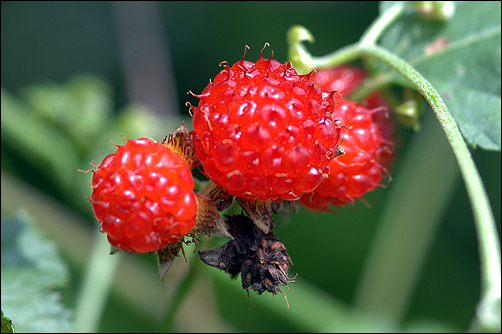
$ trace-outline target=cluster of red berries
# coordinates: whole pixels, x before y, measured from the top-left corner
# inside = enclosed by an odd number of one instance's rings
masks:
[[[344,100],[367,76],[363,70],[348,66],[299,75],[291,65],[261,57],[256,63],[242,60],[229,67],[225,62],[223,69],[198,97],[198,107],[189,107],[193,118],[193,132],[183,127],[160,144],[149,139],[130,140],[113,154],[106,157],[93,173],[91,202],[96,216],[110,243],[116,248],[133,253],[158,252],[159,257],[169,260],[176,255],[185,236],[196,233],[229,235],[234,239],[220,249],[199,253],[204,262],[224,270],[234,276],[241,272],[244,288],[277,293],[280,286],[291,282],[287,277],[291,261],[283,244],[273,236],[270,214],[272,204],[295,200],[312,211],[327,211],[331,205],[344,206],[380,185],[391,153],[393,134],[381,94],[374,94],[361,103]],[[249,217],[222,219],[220,212],[230,204],[234,196]],[[197,165],[210,180],[210,185],[195,195],[191,169]],[[255,228],[240,228],[239,223],[254,221]]]

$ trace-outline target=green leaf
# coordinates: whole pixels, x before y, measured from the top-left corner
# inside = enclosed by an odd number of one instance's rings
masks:
[[[68,279],[68,270],[59,257],[55,245],[47,240],[34,228],[26,215],[20,214],[13,219],[2,216],[1,223],[1,292],[2,308],[16,325],[16,332],[71,332],[70,311],[61,306],[59,294],[53,291],[56,288],[63,287]]]
[[[23,88],[23,94],[25,99],[35,113],[54,125],[56,127],[64,132],[74,141],[84,148],[90,144],[108,125],[113,115],[113,105],[111,89],[106,83],[95,75],[87,74],[79,74],[70,78],[66,84],[62,85],[51,84],[33,85]]]
[[[381,45],[394,52],[407,61],[431,83],[439,92],[469,144],[489,150],[501,151],[501,2],[455,2],[455,14],[445,22],[440,22],[423,19],[415,13],[407,12],[386,31],[381,40]]]
[[[1,91],[1,119],[2,145],[8,145],[33,164],[46,173],[52,182],[54,182],[66,189],[70,189],[72,185],[79,159],[74,145],[64,133],[36,115],[32,109],[3,89]]]

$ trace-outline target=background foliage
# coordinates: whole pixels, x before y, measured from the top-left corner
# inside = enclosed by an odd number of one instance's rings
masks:
[[[316,43],[308,46],[313,55],[324,55],[356,41],[379,13],[377,2],[205,2],[144,2],[138,3],[80,2],[1,2],[2,113],[1,150],[2,166],[2,309],[19,331],[33,330],[16,315],[16,310],[45,310],[37,314],[45,322],[36,331],[67,331],[71,322],[75,330],[90,329],[109,332],[157,331],[162,325],[186,272],[199,260],[187,249],[188,264],[180,258],[161,284],[154,259],[146,255],[123,254],[110,260],[107,249],[92,250],[103,238],[85,196],[90,194],[90,175],[76,172],[89,169],[89,161],[99,161],[115,149],[110,142],[123,143],[122,133],[129,138],[147,136],[159,141],[182,122],[191,123],[185,101],[197,102],[186,91],[200,92],[219,70],[219,61],[235,62],[242,58],[245,44],[251,47],[245,59],[256,60],[265,42],[270,42],[276,60],[287,61],[286,31],[293,25],[302,24],[316,36]],[[284,242],[293,261],[292,274],[298,273],[297,282],[290,285],[288,310],[282,296],[246,294],[239,282],[211,267],[194,268],[199,275],[175,314],[174,331],[388,331],[392,330],[463,331],[469,327],[479,298],[479,259],[472,213],[452,152],[430,110],[425,109],[421,132],[401,129],[397,163],[391,172],[394,180],[388,189],[379,188],[365,197],[372,208],[360,203],[333,213],[313,214],[301,208],[299,214],[277,216],[276,235]],[[481,62],[488,70],[469,74],[473,79],[466,98],[481,108],[469,111],[466,131],[485,143],[499,143],[488,150],[472,149],[472,155],[484,181],[500,231],[500,114],[498,118],[498,138],[476,137],[476,130],[497,125],[497,119],[478,117],[493,109],[493,98],[500,105],[500,27],[497,43],[465,53],[445,56]],[[94,276],[95,291],[104,285],[110,266],[117,266],[111,292],[96,320],[90,313],[84,325],[72,323],[80,309],[82,285]],[[409,45],[394,45],[406,31],[416,31],[423,22],[403,19],[387,32],[381,43],[412,60],[432,36],[411,34]],[[478,21],[467,17],[482,14],[500,26],[500,13],[481,1],[467,16],[463,24],[447,32],[457,36],[476,31]],[[458,68],[439,68],[429,64],[412,64],[435,84],[445,87],[455,82]],[[402,217],[414,217],[386,231],[389,208],[402,208]],[[30,250],[49,249],[44,258],[30,257]],[[386,254],[379,240],[396,246],[394,254]],[[463,104],[447,102],[453,115]],[[375,257],[382,260],[380,268],[369,268]],[[26,245],[26,234],[42,232]],[[225,240],[203,240],[202,248]],[[44,276],[43,267],[52,269],[55,275]],[[396,195],[399,189],[407,189],[406,197]],[[44,326],[55,319],[56,327]],[[38,300],[47,302],[38,308]]]

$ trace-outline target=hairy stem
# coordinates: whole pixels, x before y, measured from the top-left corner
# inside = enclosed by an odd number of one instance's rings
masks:
[[[367,30],[363,34],[360,39],[360,45],[370,45],[375,43],[381,35],[384,30],[399,17],[401,16],[404,11],[407,2],[398,1],[375,20]]]
[[[424,97],[430,104],[446,135],[455,155],[466,186],[468,195],[472,206],[480,245],[483,287],[484,293],[493,288],[496,283],[500,288],[500,248],[495,221],[483,183],[471,155],[458,127],[441,97],[434,87],[426,80],[410,65],[402,59],[382,48],[374,45],[360,47],[363,56],[369,56],[377,59],[392,67],[407,79]]]
[[[381,61],[391,67],[406,78],[424,97],[431,106],[451,146],[464,180],[473,211],[478,238],[481,264],[482,294],[477,311],[479,323],[485,323],[489,328],[492,321],[488,319],[493,317],[493,310],[500,310],[501,282],[501,276],[500,243],[494,217],[490,206],[488,197],[480,176],[467,146],[457,125],[444,102],[435,88],[412,67],[406,61],[385,49],[376,45],[363,45],[358,43],[342,49],[330,55],[318,58],[312,57],[313,62],[323,67],[327,65],[332,66],[348,59],[363,58],[369,58]]]

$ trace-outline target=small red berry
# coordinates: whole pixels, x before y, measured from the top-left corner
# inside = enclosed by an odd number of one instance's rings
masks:
[[[380,93],[375,93],[361,103],[344,100],[339,95],[335,97],[335,109],[332,116],[341,119],[345,126],[341,131],[341,138],[340,147],[345,153],[331,161],[329,177],[322,182],[313,192],[304,194],[299,202],[307,208],[313,211],[328,211],[330,205],[343,206],[360,198],[366,193],[373,190],[379,185],[386,174],[385,168],[392,158],[392,151],[394,132],[394,127],[387,115],[385,108],[377,108],[387,105]],[[314,82],[321,87],[332,89],[337,89],[348,95],[359,84],[364,80],[365,76],[364,70],[348,66],[327,70],[320,70],[313,78]],[[367,109],[370,104],[375,109]]]
[[[212,181],[226,190],[229,194],[251,200],[293,200],[316,188],[329,170],[328,166],[339,140],[341,124],[332,116],[334,105],[333,93],[316,87],[310,79],[310,75],[299,75],[290,64],[284,64],[272,59],[265,59],[261,55],[259,60],[255,63],[243,59],[230,67],[226,66],[204,90],[201,95],[194,95],[200,99],[198,107],[192,108],[193,118],[195,152],[206,174]]]
[[[365,69],[349,65],[343,65],[332,68],[319,70],[312,74],[312,80],[318,87],[339,93],[343,98],[347,98],[352,92],[362,84],[367,77],[367,73]],[[376,92],[369,95],[367,98],[360,102],[361,105],[369,109],[379,108],[377,107],[387,106],[387,103],[383,96],[380,92]]]
[[[365,69],[351,65],[346,64],[340,66],[316,71],[312,75],[312,80],[319,88],[336,91],[340,94],[335,95],[336,100],[340,98],[345,99],[357,88],[362,85],[367,77],[367,73]],[[388,103],[381,92],[376,91],[363,100],[358,102],[359,106],[372,110],[372,118],[373,122],[378,128],[383,139],[389,143],[393,143],[395,139],[395,125],[389,117],[389,113],[390,107]],[[388,147],[380,155],[380,163],[385,166],[389,166],[394,157],[393,150],[389,150]]]
[[[314,71],[312,75],[312,79],[318,87],[333,91],[339,92],[342,97],[346,97],[362,84],[367,75],[366,71],[362,68],[357,67],[350,65],[342,65],[336,67]]]
[[[155,252],[180,239],[180,237],[189,233],[196,223],[197,209],[197,200],[193,191],[194,183],[191,172],[186,163],[179,155],[167,147],[150,139],[142,138],[127,141],[125,145],[119,146],[115,154],[108,155],[93,173],[92,182],[93,190],[91,200],[96,218],[101,222],[101,230],[106,233],[109,241],[112,245],[127,252],[138,253]]]

